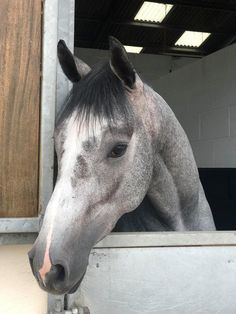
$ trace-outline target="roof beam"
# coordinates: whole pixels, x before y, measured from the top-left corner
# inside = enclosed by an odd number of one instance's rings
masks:
[[[184,6],[195,7],[206,9],[218,10],[225,11],[236,11],[236,3],[234,4],[230,3],[230,1],[225,1],[221,3],[220,3],[216,1],[212,3],[207,2],[203,0],[197,0],[199,1],[191,0],[149,0],[147,1],[153,2],[169,4],[176,5]]]
[[[145,52],[154,54],[171,55],[182,56],[197,57],[201,57],[207,54],[206,51],[202,50],[201,48],[181,47],[164,47],[161,45],[162,47],[157,47],[155,43],[145,42],[143,44]],[[84,47],[91,48],[92,46],[92,42],[87,40],[85,40],[75,39],[75,47]],[[130,40],[124,44],[132,46],[137,46],[141,44],[136,41]],[[103,48],[104,49],[108,49],[108,43],[106,42],[101,42],[100,44]]]
[[[157,47],[153,48],[147,47],[148,48],[144,48],[144,53],[157,54],[165,55],[180,56],[189,57],[200,58],[208,54],[203,50],[198,48],[186,47],[169,47],[163,48]]]
[[[132,22],[113,22],[116,24],[131,26],[158,29],[174,31],[181,32],[188,31],[192,31],[205,32],[219,34],[236,34],[234,33],[236,32],[232,31],[232,27],[230,30],[225,28],[217,28],[217,29],[209,27],[208,26],[203,28],[198,26],[190,27],[186,28],[178,27],[178,25],[174,25],[162,23],[158,23],[144,22],[130,21]]]
[[[214,28],[207,26],[203,28],[198,26],[185,28],[179,27],[178,25],[162,23],[143,22],[135,21],[121,21],[111,20],[113,21],[108,21],[112,24],[120,25],[125,26],[141,27],[146,28],[150,28],[164,30],[177,31],[177,32],[192,31],[205,32],[217,34],[225,34],[234,36],[236,32],[236,27],[232,27],[232,25],[228,28],[224,28],[220,27]],[[103,21],[96,19],[86,18],[80,17],[76,17],[76,18],[79,22],[94,23],[94,22],[103,24]]]

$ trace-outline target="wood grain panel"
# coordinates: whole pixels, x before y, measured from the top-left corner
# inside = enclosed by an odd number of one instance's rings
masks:
[[[41,37],[41,0],[5,0],[0,2],[0,112],[0,217],[12,217],[37,216],[38,198],[38,173],[39,151],[39,133],[40,79]]]

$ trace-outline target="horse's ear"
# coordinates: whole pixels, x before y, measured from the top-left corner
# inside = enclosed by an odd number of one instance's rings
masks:
[[[75,83],[77,82],[91,70],[89,66],[81,60],[74,56],[68,48],[63,40],[59,40],[57,47],[57,52],[59,61],[62,69],[64,73],[71,82]]]
[[[111,36],[109,38],[109,44],[111,53],[110,64],[112,70],[116,76],[120,78],[126,86],[130,88],[134,88],[135,80],[135,71],[133,66],[129,60],[128,57],[127,53],[125,49],[121,43],[115,38]]]
[[[74,56],[74,59],[76,64],[77,70],[79,73],[81,77],[83,77],[87,75],[91,70],[90,66],[88,66],[85,62],[78,58],[79,57]]]

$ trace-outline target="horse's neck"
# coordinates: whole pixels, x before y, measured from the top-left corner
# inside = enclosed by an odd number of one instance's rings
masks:
[[[148,194],[152,202],[157,209],[164,222],[174,230],[190,230],[194,224],[189,217],[196,217],[195,213],[198,209],[199,186],[200,184],[197,168],[189,142],[185,133],[171,110],[161,97],[157,103],[157,109],[158,113],[156,119],[158,119],[157,124],[161,122],[159,132],[156,136],[156,142],[154,158],[154,168],[152,181],[149,189]]]
[[[115,231],[162,231],[173,230],[177,231],[190,230],[214,230],[214,224],[211,212],[199,179],[197,168],[189,142],[185,133],[171,110],[161,97],[155,93],[146,85],[145,89],[148,96],[149,104],[151,108],[150,112],[155,114],[150,114],[153,126],[151,131],[155,133],[152,140],[154,154],[153,159],[153,175],[147,195],[142,204],[135,210],[121,217],[116,226]]]
[[[159,137],[163,138],[162,139],[162,145],[160,151],[157,146],[157,159],[160,157],[163,161],[166,167],[172,176],[175,183],[178,187],[182,187],[182,181],[184,181],[193,184],[194,186],[190,185],[196,189],[196,184],[199,180],[197,167],[190,144],[188,139],[182,127],[178,121],[174,114],[168,105],[163,100],[159,104],[160,109],[162,117],[162,121],[160,129],[161,134],[157,134],[156,141],[159,142]],[[190,176],[195,179],[192,183],[189,177]]]
[[[150,201],[142,204],[135,210],[123,216],[118,223],[115,229],[117,231],[145,231],[186,230],[191,229],[185,224],[183,210],[186,210],[189,205],[194,199],[193,194],[195,193],[197,199],[198,182],[199,184],[198,172],[188,140],[182,128],[171,110],[162,98],[146,85],[145,87],[145,95],[147,103],[145,120],[146,132],[150,134],[150,139],[152,143],[154,155],[153,158],[153,177],[147,194]],[[187,191],[186,186],[192,187]]]
[[[118,232],[133,232],[154,231],[169,231],[171,230],[169,226],[165,225],[160,216],[158,216],[158,212],[151,202],[147,196],[146,196],[140,205],[134,210],[130,212],[125,214],[120,218],[115,227],[113,231]]]

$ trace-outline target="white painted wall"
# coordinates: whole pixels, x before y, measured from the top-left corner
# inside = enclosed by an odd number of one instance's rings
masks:
[[[27,253],[33,245],[10,245],[6,246],[0,246],[0,314],[47,314],[47,294],[40,289],[33,276],[30,267],[28,260]]]
[[[186,66],[153,82],[153,86],[158,93],[164,97],[175,113],[185,130],[190,140],[194,152],[198,167],[236,167],[236,45],[232,45]]]
[[[199,59],[194,58],[184,57],[176,57],[160,55],[142,54],[129,54],[129,57],[135,67],[137,71],[140,75],[146,82],[150,84],[158,78],[169,73],[170,71],[174,71],[184,66]],[[94,49],[80,48],[75,48],[75,55],[76,55],[91,66],[99,62],[104,60],[108,60],[109,56],[109,51],[105,50]]]

